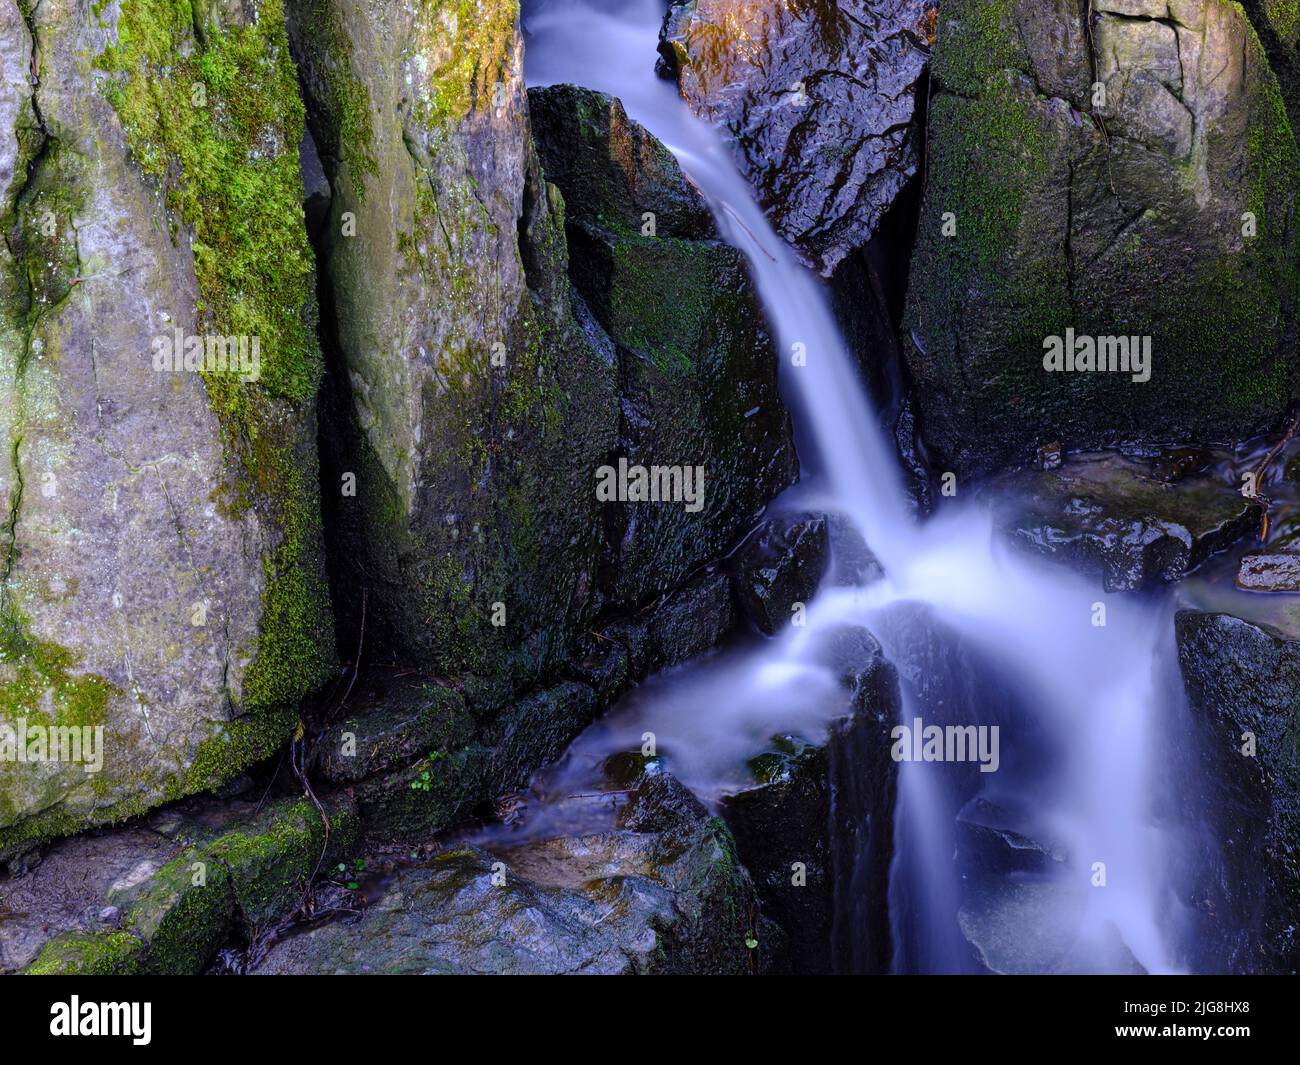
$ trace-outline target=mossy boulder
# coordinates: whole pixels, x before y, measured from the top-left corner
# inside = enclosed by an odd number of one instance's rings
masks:
[[[1250,18],[1269,57],[1270,62],[1278,78],[1293,130],[1300,139],[1300,4],[1295,0],[1243,0],[1242,6]]]
[[[593,473],[617,434],[616,370],[596,326],[578,317],[565,272],[564,203],[538,167],[530,137],[515,0],[440,5],[414,0],[290,0],[290,31],[314,138],[333,196],[316,243],[328,278],[324,317],[330,343],[324,483],[326,510],[339,559],[334,586],[342,617],[354,628],[365,611],[369,639],[385,641],[406,661],[443,676],[505,677],[507,696],[558,670],[590,620],[602,533]]]
[[[6,945],[0,956],[0,970],[44,974],[76,973],[90,975],[139,972],[174,975],[201,973],[228,938],[252,943],[299,907],[311,879],[348,854],[357,840],[359,824],[351,804],[333,800],[324,807],[328,830],[319,808],[307,799],[283,799],[260,807],[248,802],[207,800],[157,812],[149,821],[98,835],[83,835],[57,843],[39,865],[0,884],[0,902],[9,914]]]
[[[377,669],[359,680],[352,712],[340,722],[328,725],[318,741],[316,769],[325,780],[347,787],[355,799],[363,830],[370,839],[385,841],[431,835],[462,822],[501,795],[522,786],[537,766],[557,758],[568,744],[595,716],[598,700],[591,686],[568,680],[483,712],[477,720],[465,696],[428,678],[395,676]]]
[[[915,380],[923,432],[942,468],[981,469],[1029,459],[1037,447],[1055,440],[1071,451],[1123,442],[1230,441],[1270,427],[1298,394],[1296,321],[1300,260],[1300,151],[1266,53],[1240,5],[1217,0],[1150,5],[1098,0],[1087,25],[1081,7],[1016,0],[956,0],[941,7],[934,55],[928,175],[905,317],[905,354]],[[1048,338],[1067,339],[1067,328],[1082,338],[1150,338],[1149,373],[1088,370],[1047,372]]]
[[[426,755],[431,751],[445,752],[465,745],[473,737],[473,720],[460,693],[429,678],[394,675],[394,671],[376,670],[362,677],[352,701],[352,709],[343,721],[326,726],[317,744],[316,770],[324,780],[334,784],[351,784]]]
[[[311,253],[303,224],[298,154],[304,119],[278,0],[198,8],[178,0],[118,0],[92,5],[52,0],[36,5],[9,4],[0,16],[0,212],[6,239],[0,253],[0,501],[5,516],[0,554],[0,725],[102,727],[102,767],[95,773],[77,762],[0,762],[0,849],[124,817],[223,782],[291,735],[299,701],[333,669],[334,645],[323,566],[315,436],[315,393],[319,370]]]
[[[788,414],[776,390],[776,356],[742,256],[703,227],[704,203],[665,148],[627,116],[617,99],[572,85],[530,90],[544,168],[560,186],[566,202],[571,277],[617,349],[620,413],[617,448],[606,461],[631,467],[704,468],[703,498],[698,501],[609,502],[605,511],[609,548],[602,585],[610,603],[625,608],[641,605],[678,587],[699,565],[719,557],[776,493],[797,479],[797,467]],[[653,213],[652,228],[643,219]]]
[[[659,45],[664,71],[676,77],[681,93],[693,110],[729,134],[732,151],[774,226],[808,264],[828,277],[842,260],[867,243],[886,211],[916,171],[919,149],[916,91],[926,68],[929,29],[926,0],[901,0],[883,5],[860,0],[813,0],[795,5],[769,0],[675,0],[666,14]]]

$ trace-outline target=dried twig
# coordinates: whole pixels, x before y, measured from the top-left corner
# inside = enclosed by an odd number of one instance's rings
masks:
[[[1281,437],[1266,454],[1253,472],[1254,492],[1253,500],[1261,507],[1262,513],[1261,519],[1260,544],[1266,543],[1270,529],[1270,513],[1271,499],[1263,495],[1260,490],[1269,467],[1286,446],[1290,443],[1300,428],[1300,407],[1297,407],[1293,412]]]

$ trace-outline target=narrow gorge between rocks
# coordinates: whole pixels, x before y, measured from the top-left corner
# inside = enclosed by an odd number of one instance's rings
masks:
[[[0,974],[530,974],[1294,974],[1300,959],[1300,23],[1293,0],[222,0],[0,0],[0,331],[5,559],[0,587]]]
[[[798,504],[839,518],[830,564],[848,573],[851,545],[868,545],[880,564],[814,596],[802,627],[792,627],[772,645],[734,651],[722,662],[696,662],[640,692],[579,739],[568,759],[595,764],[654,735],[667,768],[698,793],[717,801],[777,734],[812,742],[847,710],[833,644],[851,634],[883,645],[885,662],[902,676],[902,699],[857,709],[879,720],[869,742],[888,743],[893,722],[1000,729],[1013,739],[995,777],[970,776],[964,766],[900,762],[897,800],[854,805],[863,787],[853,779],[831,779],[832,833],[836,861],[834,911],[838,969],[885,962],[898,972],[964,972],[992,965],[1024,971],[1174,971],[1187,956],[1180,938],[1172,835],[1186,826],[1159,823],[1156,811],[1177,809],[1169,769],[1150,748],[1156,736],[1186,727],[1182,703],[1157,686],[1172,653],[1172,614],[1158,604],[1116,603],[1099,629],[1092,618],[1101,587],[1016,557],[1004,547],[982,509],[952,505],[922,524],[911,513],[898,468],[819,284],[774,234],[722,145],[643,61],[657,41],[660,20],[654,0],[618,7],[552,0],[524,10],[530,85],[571,83],[608,93],[672,150],[707,200],[725,239],[745,254],[780,352],[806,351],[807,361],[780,374],[803,441]],[[971,833],[1000,833],[1009,854],[975,853],[973,863],[994,866],[983,897],[961,898],[954,824]],[[873,942],[870,910],[882,906],[889,881],[890,941]],[[1104,856],[1109,890],[1089,897],[1090,865]],[[1038,860],[1016,867],[1012,832],[1024,835]],[[960,677],[940,659],[961,647],[970,676]],[[870,760],[840,768],[848,778],[881,766]],[[984,934],[1008,939],[988,948],[1004,956],[990,960],[980,941]],[[567,771],[560,793],[582,786]],[[1047,787],[1044,764],[1060,775]],[[976,853],[985,841],[961,841]]]

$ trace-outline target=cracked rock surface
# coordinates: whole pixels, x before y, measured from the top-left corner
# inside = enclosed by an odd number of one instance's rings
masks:
[[[879,221],[916,170],[919,153],[916,92],[928,59],[925,0],[814,2],[791,5],[763,0],[680,0],[668,9],[659,47],[667,70],[676,73],[682,95],[697,113],[720,125],[731,136],[734,155],[775,227],[808,265],[828,277],[844,258],[867,243]]]
[[[0,401],[0,501],[4,514],[0,608],[0,721],[11,727],[103,727],[103,768],[94,774],[75,761],[0,761],[0,851],[12,842],[120,817],[224,780],[287,736],[286,707],[321,678],[333,654],[329,619],[314,627],[311,650],[300,656],[291,621],[280,617],[270,638],[267,612],[286,602],[280,580],[294,584],[304,619],[318,616],[324,596],[315,497],[314,401],[311,386],[291,396],[269,380],[291,360],[311,369],[315,341],[292,353],[263,336],[263,383],[249,385],[239,412],[213,401],[213,384],[195,372],[154,369],[156,338],[258,331],[213,314],[216,292],[201,285],[203,244],[169,206],[194,176],[176,164],[163,185],[141,168],[146,150],[159,171],[170,165],[168,145],[149,138],[157,110],[126,111],[162,75],[160,68],[143,62],[119,85],[105,62],[138,7],[109,5],[92,15],[71,0],[0,3]],[[296,178],[294,110],[275,103],[282,71],[271,61],[242,91],[262,101],[254,179],[283,188],[283,158]],[[273,6],[255,30],[242,14],[222,13],[221,32],[234,40],[246,32],[285,40]],[[272,480],[286,455],[307,476],[297,489],[249,474],[252,461]],[[197,55],[193,26],[162,29],[179,54]],[[267,282],[299,281],[294,260],[268,263]],[[285,299],[285,318],[299,322],[309,307]],[[259,459],[249,455],[254,423],[260,428]],[[300,521],[288,555],[290,523]]]
[[[1224,441],[1264,430],[1297,393],[1296,326],[1300,160],[1281,89],[1259,38],[1240,6],[1217,0],[1096,0],[1086,22],[1082,4],[957,0],[942,7],[933,59],[929,170],[905,320],[905,355],[917,383],[920,423],[935,456],[952,468],[978,470],[1029,460],[1036,447],[1053,440],[1069,451],[1133,442]],[[1046,372],[1044,339],[1064,336],[1068,326],[1079,336],[1150,338],[1150,379],[1142,383],[1123,371]]]

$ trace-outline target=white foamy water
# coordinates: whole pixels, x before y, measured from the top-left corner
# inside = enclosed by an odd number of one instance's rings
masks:
[[[1174,693],[1158,683],[1157,659],[1173,645],[1168,610],[1131,597],[1105,596],[1098,585],[1003,546],[987,512],[947,499],[939,514],[920,525],[911,518],[895,451],[877,425],[854,354],[846,349],[820,281],[799,263],[766,220],[716,132],[693,117],[670,84],[652,73],[663,0],[538,0],[525,6],[527,84],[570,82],[618,95],[629,113],[668,145],[711,206],[725,238],[747,256],[781,359],[781,387],[799,428],[805,481],[799,499],[847,515],[884,566],[886,579],[863,588],[824,588],[808,607],[807,623],[760,644],[712,656],[644,686],[575,744],[577,753],[636,748],[644,731],[653,731],[674,772],[707,797],[734,787],[739,767],[780,731],[814,735],[844,711],[844,698],[815,653],[820,636],[847,622],[874,632],[906,679],[915,668],[912,629],[894,624],[902,604],[916,604],[1005,682],[1024,715],[1000,721],[1004,741],[1019,752],[984,782],[989,791],[1032,811],[1035,830],[1058,842],[1068,857],[1058,874],[1065,902],[1038,915],[1055,937],[1070,942],[1072,963],[1102,969],[1116,967],[1115,937],[1151,973],[1176,970],[1178,953],[1163,916],[1177,911],[1166,871],[1166,840],[1154,826],[1153,743]],[[943,764],[901,764],[891,900],[896,968],[914,971],[957,971],[967,953],[953,917],[961,898],[953,861],[955,799]],[[957,715],[975,725],[1000,723],[972,704]],[[901,718],[922,712],[911,675]],[[806,366],[794,367],[788,357],[796,343],[805,346]],[[1105,863],[1105,887],[1093,886],[1095,863]],[[1106,607],[1106,625],[1093,624],[1097,602]]]

